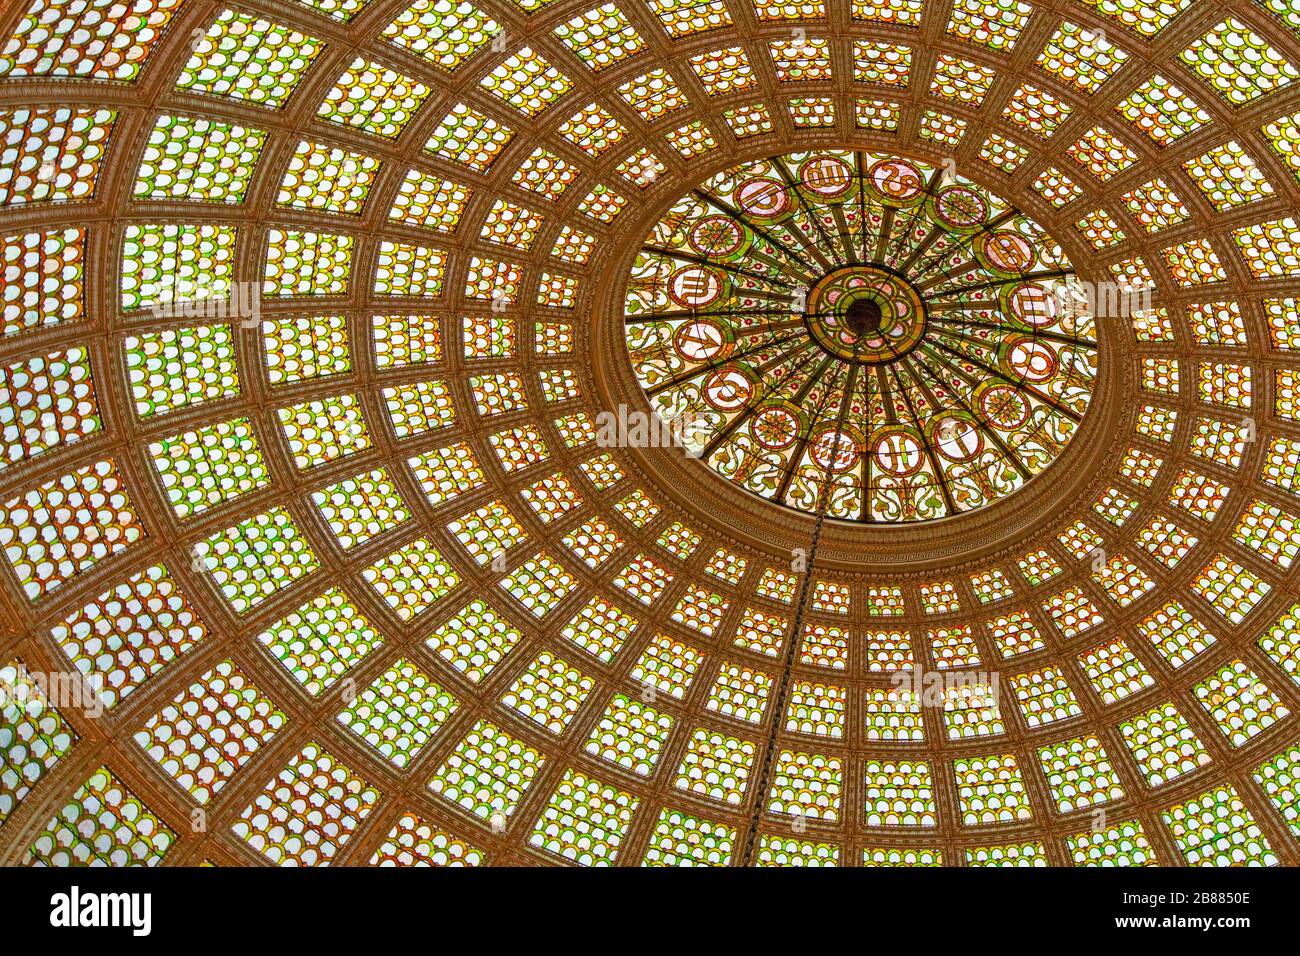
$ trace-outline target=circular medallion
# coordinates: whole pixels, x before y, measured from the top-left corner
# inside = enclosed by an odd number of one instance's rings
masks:
[[[659,408],[698,408],[700,464],[757,496],[810,512],[826,506],[832,518],[881,523],[931,520],[978,509],[1013,493],[1060,455],[1087,411],[1096,365],[1095,323],[1080,318],[1075,279],[1059,245],[1041,226],[980,185],[917,158],[823,150],[757,160],[715,177],[683,198],[651,232],[627,279],[624,327],[629,356],[649,399]]]

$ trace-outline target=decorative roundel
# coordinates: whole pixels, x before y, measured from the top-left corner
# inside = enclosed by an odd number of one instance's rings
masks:
[[[745,232],[741,225],[727,216],[715,215],[697,221],[690,229],[689,238],[691,247],[701,255],[710,256],[726,259],[739,253],[743,247],[746,239]]]
[[[973,247],[980,262],[992,271],[1003,273],[1009,276],[1017,276],[1029,271],[1034,266],[1036,259],[1036,252],[1032,243],[1024,236],[1017,232],[1001,231],[979,233],[974,240]]]
[[[1012,320],[1034,328],[1044,328],[1052,326],[1058,322],[1061,309],[1061,297],[1036,282],[1007,286],[1001,292],[1000,310]]]
[[[687,309],[702,309],[716,301],[723,295],[727,282],[726,278],[719,270],[691,265],[678,269],[673,273],[669,288],[669,295],[676,304]]]
[[[850,428],[840,427],[835,423],[830,423],[814,432],[810,441],[810,457],[823,471],[842,472],[854,466],[859,459],[861,443],[855,438]]]
[[[764,448],[771,451],[781,451],[793,445],[802,429],[801,417],[796,411],[780,405],[776,405],[758,412],[753,421],[751,432],[755,440]]]
[[[651,231],[627,278],[624,322],[629,357],[652,405],[667,419],[687,408],[695,417],[700,458],[719,476],[776,503],[845,520],[884,523],[930,520],[981,508],[1014,492],[1059,457],[1087,411],[1097,367],[1093,319],[1068,292],[1074,274],[1059,245],[1035,222],[983,187],[917,159],[829,150],[782,155],[745,164],[678,199]]]
[[[993,382],[976,390],[977,401],[975,405],[979,410],[982,419],[989,422],[996,428],[1005,431],[1013,431],[1022,427],[1028,417],[1031,406],[1020,390],[1011,385]]]
[[[741,184],[735,191],[741,209],[753,222],[772,221],[787,213],[790,209],[790,197],[784,184],[776,180],[761,178],[753,178]]]
[[[954,413],[931,419],[929,430],[931,442],[945,458],[955,461],[969,461],[977,456],[983,445],[983,437],[977,423],[972,417],[960,415]]]
[[[855,182],[852,166],[841,159],[829,156],[822,156],[804,163],[800,169],[800,183],[814,194],[827,199],[843,196],[851,189]]]
[[[1040,383],[1046,381],[1054,376],[1058,363],[1056,352],[1035,339],[1026,338],[1010,341],[1007,356],[1007,363],[1010,373],[1020,377],[1029,382]]]
[[[754,387],[749,377],[743,370],[736,368],[725,368],[713,373],[704,383],[704,397],[713,408],[726,412],[736,410],[747,404],[754,393]]]
[[[913,474],[921,467],[924,455],[923,448],[923,441],[914,430],[902,425],[881,427],[871,449],[873,466],[881,473],[901,477]]]
[[[934,195],[933,201],[936,217],[940,224],[952,231],[969,231],[979,229],[985,226],[988,215],[988,204],[981,192],[974,188],[961,185],[956,185],[943,189]]]
[[[921,199],[926,193],[926,185],[924,175],[916,164],[900,159],[883,160],[872,167],[868,177],[879,196],[879,201],[886,205],[902,205]]]
[[[673,345],[678,354],[690,361],[707,362],[719,356],[727,347],[727,330],[716,322],[705,319],[699,319],[680,324],[673,335]]]

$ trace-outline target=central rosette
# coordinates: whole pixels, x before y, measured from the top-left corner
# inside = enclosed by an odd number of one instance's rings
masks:
[[[926,329],[926,310],[920,295],[905,278],[884,266],[863,264],[834,269],[819,279],[809,292],[804,320],[811,335],[823,350],[843,360],[871,364],[891,362],[911,352],[924,337]]]

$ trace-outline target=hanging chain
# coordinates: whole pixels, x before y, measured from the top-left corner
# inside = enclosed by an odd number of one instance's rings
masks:
[[[753,863],[762,813],[770,781],[780,723],[783,717],[794,661],[799,644],[799,637],[811,591],[814,563],[829,503],[829,494],[834,472],[828,467],[817,505],[816,516],[799,592],[795,615],[788,635],[789,645],[786,651],[772,711],[771,724],[756,785],[754,809],[750,821],[742,856],[742,866],[751,867]],[[836,426],[835,444],[830,460],[833,464],[852,396],[852,390],[856,377],[856,368],[850,378]]]

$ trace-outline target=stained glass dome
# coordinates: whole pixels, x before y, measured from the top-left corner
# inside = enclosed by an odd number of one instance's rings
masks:
[[[1292,0],[9,0],[0,24],[0,865],[224,866],[1199,866],[1300,865],[1300,17]],[[604,441],[600,423],[622,409],[691,425],[684,442]],[[1137,306],[1099,313],[1100,287]]]
[[[1095,325],[1066,254],[1040,225],[988,190],[923,162],[857,151],[819,151],[773,157],[724,171],[675,201],[646,237],[628,278],[625,315],[628,351],[639,380],[661,417],[675,423],[683,446],[723,477],[769,500],[834,517],[886,523],[930,519],[973,510],[1013,492],[1059,456],[1087,409],[1096,372]]]

